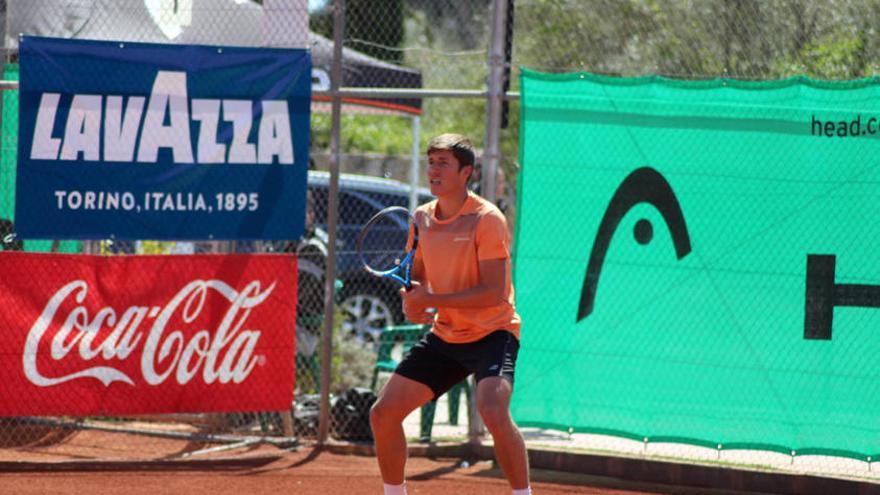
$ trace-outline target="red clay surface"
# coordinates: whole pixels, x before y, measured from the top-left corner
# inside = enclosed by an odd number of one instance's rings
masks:
[[[298,452],[284,454],[281,458],[263,466],[240,469],[217,467],[193,471],[141,469],[135,466],[127,470],[11,472],[0,473],[0,492],[12,494],[121,494],[128,495],[173,493],[178,494],[232,495],[261,494],[321,494],[374,495],[383,493],[375,458],[350,455],[341,455],[304,449]],[[463,469],[459,459],[410,458],[408,465],[408,494],[413,495],[459,495],[510,494],[510,489],[498,470],[493,468],[490,462],[482,461]],[[533,470],[533,487],[535,495],[591,494],[631,495],[665,493],[670,491],[649,491],[614,487],[625,484],[616,480],[539,470]]]
[[[28,427],[19,431],[4,427],[5,439],[0,437],[0,470],[0,494],[114,494],[129,495],[152,494],[237,495],[266,494],[310,494],[375,495],[383,493],[376,458],[367,456],[335,454],[305,446],[292,453],[265,445],[220,452],[200,453],[186,458],[188,453],[217,446],[168,439],[90,431],[62,432]],[[478,461],[467,467],[462,467],[462,459],[410,457],[407,467],[408,495],[472,495],[510,494],[510,488],[502,474],[488,461]],[[641,484],[608,478],[534,469],[531,473],[534,495],[592,494],[633,495],[668,493],[702,494],[710,491]]]

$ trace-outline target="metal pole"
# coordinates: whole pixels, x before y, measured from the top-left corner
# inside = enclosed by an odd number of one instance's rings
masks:
[[[340,163],[341,121],[341,98],[337,91],[341,87],[345,0],[335,0],[334,9],[334,55],[331,71],[331,133],[330,176],[328,202],[328,260],[325,273],[324,322],[322,341],[320,382],[320,404],[318,434],[318,445],[324,445],[329,437],[330,415],[330,391],[332,348],[335,306],[334,302],[336,270],[336,251],[338,204],[338,188]]]
[[[505,58],[504,54],[507,0],[494,0],[493,8],[492,34],[488,64],[489,73],[488,79],[487,110],[485,144],[482,160],[481,195],[488,200],[494,203],[496,199],[496,178],[497,170],[500,159],[499,146],[502,106],[504,95],[503,83]],[[476,383],[474,379],[474,388],[473,399],[469,405],[469,423],[468,432],[469,442],[473,444],[479,444],[482,436],[484,427],[479,415],[476,410]]]
[[[412,118],[412,139],[411,160],[409,174],[410,191],[409,204],[410,211],[414,211],[418,204],[418,189],[420,170],[419,164],[420,154],[420,117],[416,116]]]
[[[492,31],[488,67],[489,71],[488,80],[487,111],[484,152],[482,160],[481,195],[488,200],[494,203],[496,199],[496,183],[497,171],[500,160],[500,135],[502,108],[504,95],[505,53],[505,45],[507,10],[507,0],[493,0]]]
[[[384,88],[362,87],[340,87],[334,92],[343,98],[393,98],[402,99],[425,98],[443,98],[484,99],[490,94],[485,90],[428,89]],[[7,80],[0,80],[0,90],[19,90],[19,81]],[[313,89],[312,96],[332,96],[333,91],[328,89]],[[504,100],[515,101],[520,98],[520,92],[506,92],[503,96]]]
[[[10,62],[12,59],[11,54],[11,50],[8,49],[6,45],[5,40],[9,35],[10,31],[11,21],[9,9],[9,2],[3,2],[3,6],[2,11],[4,18],[4,38],[3,42],[4,56],[4,64]]]

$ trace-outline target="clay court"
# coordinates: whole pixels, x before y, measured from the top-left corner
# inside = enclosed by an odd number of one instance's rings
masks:
[[[175,439],[136,435],[124,435],[92,430],[66,430],[29,426],[25,428],[4,427],[5,435],[0,436],[0,494],[122,494],[127,495],[177,493],[223,495],[270,494],[320,494],[371,495],[383,492],[375,457],[366,455],[348,455],[319,450],[310,445],[283,449],[266,444],[229,450],[215,450],[219,445]],[[506,481],[498,469],[489,461],[412,456],[408,465],[409,494],[433,495],[510,493]],[[536,494],[623,494],[666,493],[618,480],[536,469],[532,472]],[[344,450],[357,451],[349,444]]]
[[[3,493],[26,494],[122,494],[127,495],[176,493],[222,495],[265,494],[325,494],[370,495],[381,494],[382,488],[374,457],[336,454],[304,448],[296,452],[282,453],[264,446],[232,463],[216,462],[136,463],[72,464],[67,467],[42,465],[39,470],[23,472],[4,472],[0,477]],[[480,461],[463,468],[461,459],[432,459],[416,457],[410,459],[408,467],[408,490],[410,494],[431,495],[471,494],[476,495],[510,493],[503,475],[488,461]],[[693,491],[677,491],[653,489],[617,480],[541,470],[533,470],[533,489],[537,495],[590,494],[614,494],[697,493]]]
[[[127,495],[175,493],[223,495],[275,494],[280,493],[366,495],[383,493],[378,467],[370,444],[332,441],[321,451],[311,443],[294,445],[280,437],[241,436],[235,442],[205,442],[205,435],[179,423],[153,424],[153,433],[146,433],[146,424],[134,420],[123,424],[129,433],[120,433],[123,423],[93,421],[86,424],[61,426],[8,420],[0,423],[0,494],[122,494]],[[875,485],[866,480],[811,476],[794,472],[750,471],[706,464],[675,462],[635,455],[613,456],[575,452],[564,448],[530,448],[532,486],[537,494],[744,494],[749,493],[846,494],[878,493]],[[493,464],[491,446],[443,442],[428,445],[411,443],[407,474],[410,495],[507,494],[511,492],[501,472]],[[196,436],[171,438],[172,435],[186,432]]]

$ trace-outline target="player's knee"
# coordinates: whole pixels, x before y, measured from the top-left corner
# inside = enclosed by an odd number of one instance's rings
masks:
[[[374,431],[378,429],[380,430],[389,427],[394,426],[401,421],[396,413],[395,409],[385,402],[380,400],[373,404],[370,410],[370,422]]]
[[[487,428],[491,431],[504,427],[510,420],[509,411],[505,405],[497,402],[487,402],[479,405],[479,412]]]
[[[370,411],[370,422],[374,430],[379,426],[381,426],[384,418],[383,410],[385,409],[381,402],[382,401],[378,401],[372,405]]]

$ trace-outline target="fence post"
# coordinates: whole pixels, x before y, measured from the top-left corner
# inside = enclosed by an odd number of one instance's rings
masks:
[[[487,62],[488,68],[488,92],[487,96],[485,140],[484,152],[482,157],[481,194],[484,198],[494,203],[496,199],[496,190],[497,170],[500,160],[500,134],[503,102],[504,98],[505,58],[505,46],[507,23],[507,12],[508,4],[507,0],[493,0],[492,28],[489,53]]]
[[[327,219],[328,233],[328,256],[325,277],[324,306],[324,325],[322,339],[320,383],[320,406],[318,432],[318,444],[323,445],[327,441],[330,423],[330,391],[334,309],[335,280],[336,276],[336,249],[338,206],[338,189],[340,161],[341,121],[341,97],[338,90],[341,86],[345,0],[335,0],[334,11],[334,56],[331,71],[331,117],[332,123],[331,136],[330,177],[329,183]]]

